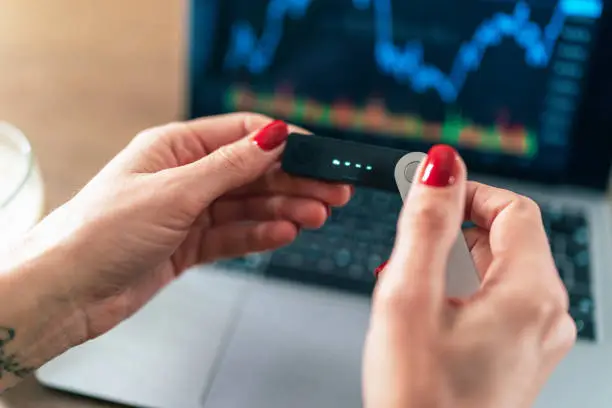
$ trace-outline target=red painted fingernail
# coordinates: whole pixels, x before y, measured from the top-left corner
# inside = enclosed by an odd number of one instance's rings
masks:
[[[374,276],[377,278],[379,275],[385,268],[388,262],[389,261],[386,261],[384,262],[376,268],[374,272]]]
[[[253,143],[265,151],[271,151],[283,144],[288,137],[289,132],[287,124],[281,120],[277,120],[272,122],[260,130],[253,138]]]
[[[448,301],[449,305],[453,307],[459,307],[463,306],[465,302],[463,300],[456,298],[449,298]]]
[[[421,176],[421,182],[426,185],[436,187],[445,187],[451,185],[454,181],[454,176],[455,164],[457,157],[457,153],[455,149],[447,145],[436,145],[429,150],[425,164],[423,168],[423,172]]]
[[[331,216],[332,212],[332,210],[330,206],[326,206],[327,214],[328,219]]]

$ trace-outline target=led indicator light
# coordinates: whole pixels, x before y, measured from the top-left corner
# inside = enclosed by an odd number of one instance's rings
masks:
[[[343,162],[345,167],[349,167],[353,166],[358,169],[361,169],[365,167],[365,169],[369,171],[373,170],[373,167],[370,165],[365,166],[359,163],[351,163],[350,161],[346,161],[344,162]],[[334,166],[338,166],[342,165],[342,162],[338,159],[334,159],[333,158],[332,163]]]

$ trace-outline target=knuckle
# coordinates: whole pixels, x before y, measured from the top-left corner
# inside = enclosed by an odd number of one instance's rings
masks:
[[[244,111],[236,113],[244,118],[244,122],[248,124],[253,123],[253,122],[258,123],[262,121],[271,120],[272,120],[269,116],[262,114],[254,112],[248,111]]]
[[[428,202],[418,202],[411,205],[409,212],[410,211],[412,227],[416,229],[419,233],[426,234],[436,234],[446,229],[448,224],[449,212],[444,207]]]
[[[558,360],[562,358],[572,349],[576,342],[578,333],[577,326],[574,320],[567,312],[554,318],[550,323],[546,325],[544,330],[540,332],[541,350],[546,358],[551,359]]]
[[[146,129],[138,132],[131,142],[135,143],[146,142],[153,141],[160,137],[163,133],[166,125],[162,125],[164,126],[159,126]]]
[[[399,285],[389,283],[382,280],[376,287],[373,298],[373,307],[378,311],[385,314],[389,314],[406,316],[410,313],[414,313],[414,311],[422,310],[426,307],[428,299],[425,291],[421,291],[411,290]]]
[[[537,299],[533,297],[529,299],[521,299],[525,307],[525,311],[534,325],[541,325],[559,318],[567,313],[567,308],[564,307],[563,302],[557,296],[547,296]]]
[[[530,198],[525,196],[519,195],[516,199],[515,203],[515,207],[517,211],[531,218],[536,218],[541,219],[541,212],[540,207],[534,200]]]
[[[276,196],[268,201],[269,211],[272,219],[284,219],[284,214],[283,210],[288,207],[292,203],[290,203],[288,198],[283,196]]]
[[[132,141],[134,143],[151,143],[165,137],[165,136],[174,134],[177,131],[181,131],[185,128],[185,124],[177,121],[171,122],[156,126],[143,130],[136,134]]]
[[[565,314],[558,321],[555,329],[560,333],[559,340],[556,348],[563,353],[565,353],[572,349],[576,342],[578,333],[577,326],[573,318],[569,314]]]
[[[182,130],[185,129],[186,125],[184,122],[176,121],[172,121],[165,124],[158,126],[157,128],[160,132],[165,133],[169,131],[173,131],[178,129]]]
[[[235,172],[242,172],[248,170],[248,160],[242,152],[233,145],[225,145],[218,149],[217,152],[222,164],[224,170]]]
[[[547,287],[539,289],[532,285],[532,290],[526,290],[524,286],[506,287],[503,293],[499,293],[500,309],[505,315],[504,320],[513,326],[540,328],[548,327],[560,318],[568,313],[568,308],[564,305],[562,296],[558,296]]]
[[[547,321],[553,317],[557,317],[561,313],[565,312],[559,307],[558,302],[551,299],[546,299],[538,302],[534,302],[530,308],[530,312],[533,317],[534,321],[539,322]]]
[[[265,115],[259,113],[244,111],[246,112],[240,112],[236,114],[242,117],[242,123],[243,131],[245,134],[249,133],[254,130],[260,128],[263,124],[271,122],[273,119]]]
[[[142,132],[147,133],[153,133],[157,135],[161,135],[166,134],[177,129],[183,129],[186,125],[182,122],[177,121],[174,121],[152,127]]]

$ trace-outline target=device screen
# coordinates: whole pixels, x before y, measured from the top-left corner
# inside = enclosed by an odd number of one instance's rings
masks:
[[[584,83],[603,6],[601,0],[548,0],[544,1],[472,0],[225,0],[216,2],[194,1],[192,37],[192,115],[248,110],[282,118],[333,137],[344,137],[407,149],[424,150],[434,143],[446,143],[456,146],[469,161],[494,167],[527,168],[531,171],[562,172],[567,165],[572,146],[572,125],[583,95]]]

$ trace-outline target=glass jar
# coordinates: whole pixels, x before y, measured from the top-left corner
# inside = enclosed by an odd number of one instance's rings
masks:
[[[0,122],[0,249],[9,245],[23,235],[41,219],[44,211],[44,186],[37,161],[30,143],[24,134],[14,126],[5,122]]]

